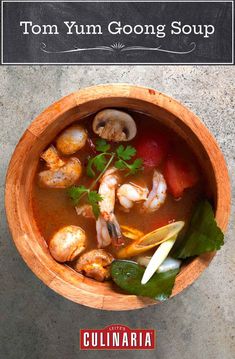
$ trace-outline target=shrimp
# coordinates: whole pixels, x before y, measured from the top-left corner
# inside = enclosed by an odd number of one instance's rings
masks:
[[[57,188],[66,188],[74,185],[79,178],[81,174],[82,170],[82,166],[78,158],[72,157],[65,161],[60,158],[57,151],[54,146],[50,146],[40,157],[45,160],[49,169],[39,172],[39,183],[42,187]]]
[[[118,222],[116,218],[114,213],[115,199],[115,195],[116,189],[118,185],[119,179],[116,168],[111,168],[106,171],[101,179],[100,183],[99,192],[103,199],[99,202],[100,208],[100,214],[98,220],[96,221],[96,225],[98,245],[99,248],[103,248],[109,245],[112,240],[114,245],[121,245],[123,242],[121,230]]]
[[[146,200],[149,192],[148,189],[137,185],[133,183],[128,183],[130,184],[124,184],[120,186],[117,192],[117,196],[121,205],[127,210],[128,210],[133,207],[134,203],[139,201]]]
[[[165,180],[162,174],[156,170],[155,171],[154,169],[152,190],[150,192],[148,197],[144,203],[142,209],[146,212],[153,212],[155,211],[165,202],[166,196],[167,185]]]

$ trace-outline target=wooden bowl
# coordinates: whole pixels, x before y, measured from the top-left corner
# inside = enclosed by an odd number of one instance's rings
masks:
[[[137,296],[118,293],[113,290],[110,283],[99,283],[77,273],[67,266],[57,263],[50,254],[46,243],[39,231],[33,216],[31,195],[32,191],[32,184],[40,154],[61,130],[73,122],[107,107],[120,107],[142,112],[163,122],[185,139],[196,155],[208,179],[213,195],[216,211],[216,220],[221,229],[225,230],[228,222],[230,207],[230,187],[228,174],[224,158],[215,140],[207,129],[193,113],[173,99],[152,89],[124,84],[113,84],[96,86],[80,90],[63,98],[49,107],[33,121],[20,140],[13,154],[8,170],[6,182],[6,209],[9,226],[16,246],[26,263],[32,270],[45,284],[58,293],[73,301],[90,307],[108,310],[132,310],[155,304],[154,300]],[[177,277],[172,296],[180,292],[196,280],[200,274],[210,263],[215,253],[209,253],[195,259],[183,269]]]

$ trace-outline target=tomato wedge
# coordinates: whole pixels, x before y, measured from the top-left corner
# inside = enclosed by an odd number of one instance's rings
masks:
[[[185,189],[193,187],[199,180],[199,176],[198,171],[196,166],[193,162],[188,159],[183,158],[179,154],[175,153],[177,154],[172,154],[168,156],[165,163],[163,172],[168,188],[168,192],[172,194],[175,198],[179,198],[182,196]]]
[[[169,146],[169,141],[166,135],[162,133],[155,134],[149,133],[145,133],[144,135],[140,137],[137,141],[135,145],[137,152],[137,157],[143,159],[143,163],[145,167],[155,167],[159,166],[167,155]]]

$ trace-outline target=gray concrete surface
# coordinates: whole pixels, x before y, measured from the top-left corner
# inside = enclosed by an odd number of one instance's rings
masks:
[[[4,184],[5,174],[9,160],[16,144],[23,132],[36,115],[51,103],[63,96],[79,88],[94,84],[113,82],[126,82],[153,87],[172,96],[181,101],[198,115],[215,136],[225,155],[232,180],[235,172],[235,130],[234,107],[235,91],[234,86],[235,68],[210,66],[155,66],[144,67],[121,66],[117,67],[99,66],[70,67],[64,66],[38,67],[0,67],[0,101],[1,111],[0,162],[1,190],[0,204],[1,216],[0,229],[1,233],[0,244],[0,293],[0,359],[46,359],[109,358],[124,358],[199,359],[231,359],[235,357],[235,325],[234,304],[235,292],[234,288],[235,256],[234,206],[230,226],[226,236],[226,244],[197,282],[175,298],[160,305],[132,312],[105,312],[87,308],[73,303],[61,297],[42,284],[25,265],[14,246],[7,227],[4,210]],[[157,329],[158,337],[158,349],[153,352],[91,352],[87,353],[79,351],[79,329],[83,327],[102,327],[112,323],[120,323],[135,327],[152,327]]]

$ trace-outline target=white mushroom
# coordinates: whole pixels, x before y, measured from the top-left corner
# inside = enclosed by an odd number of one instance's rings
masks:
[[[63,154],[65,155],[69,155],[73,154],[79,150],[83,147],[84,147],[87,139],[87,133],[85,129],[82,126],[78,125],[73,125],[63,131],[58,137],[56,141],[56,146],[59,151]]]
[[[98,281],[103,281],[109,278],[110,276],[110,265],[114,259],[112,255],[104,250],[102,249],[95,249],[81,255],[75,264],[75,270],[86,275],[87,276],[95,279]]]
[[[54,146],[50,146],[40,157],[45,160],[49,169],[39,172],[39,184],[41,187],[58,188],[66,188],[74,185],[79,178],[82,172],[82,167],[80,162],[78,158],[72,157],[65,161],[60,158],[57,151]]]
[[[87,241],[86,235],[83,229],[77,226],[72,225],[61,228],[58,232],[57,231],[51,239],[49,243],[49,248],[50,252],[54,259],[55,259],[59,262],[63,262],[75,260],[79,255],[79,254],[83,252],[86,247]]]
[[[135,137],[137,130],[135,122],[131,116],[125,112],[113,109],[106,109],[99,112],[95,117],[93,123],[93,131],[101,137],[101,138],[116,142],[123,141],[129,141]]]

